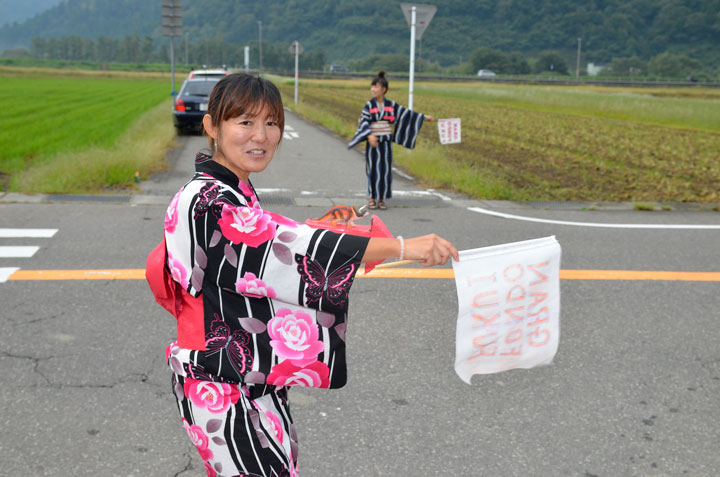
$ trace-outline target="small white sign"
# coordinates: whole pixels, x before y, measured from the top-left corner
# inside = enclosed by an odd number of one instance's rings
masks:
[[[461,143],[461,118],[450,118],[448,119],[438,119],[438,130],[441,144],[450,144]]]

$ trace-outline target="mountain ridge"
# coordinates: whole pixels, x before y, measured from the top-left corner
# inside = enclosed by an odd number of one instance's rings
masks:
[[[572,58],[581,37],[583,62],[609,63],[613,58],[634,56],[647,59],[664,52],[685,54],[711,65],[720,66],[720,53],[716,50],[720,40],[720,0],[434,0],[438,10],[417,48],[424,59],[446,66],[466,61],[473,50],[479,47],[488,47],[508,52],[517,50],[527,56],[535,56],[545,50],[557,50]],[[184,30],[191,42],[203,39],[217,39],[236,44],[249,44],[258,42],[258,22],[262,22],[262,42],[289,43],[297,39],[306,50],[323,49],[330,61],[339,62],[380,53],[409,53],[409,29],[401,10],[399,0],[269,0],[263,1],[185,0],[183,8]],[[86,37],[137,35],[161,39],[161,2],[140,0],[64,0],[57,5],[19,24],[0,27],[0,49],[30,46],[32,38],[78,35]]]

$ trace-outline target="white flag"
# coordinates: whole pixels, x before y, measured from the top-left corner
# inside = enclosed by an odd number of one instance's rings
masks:
[[[472,375],[495,373],[515,368],[528,368],[551,363],[559,345],[559,325],[560,299],[559,278],[561,250],[555,236],[464,251],[460,252],[460,262],[453,261],[459,308],[456,335],[456,353],[455,370],[464,381],[470,384]]]

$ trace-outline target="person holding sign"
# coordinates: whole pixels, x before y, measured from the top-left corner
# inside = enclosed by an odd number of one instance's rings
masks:
[[[385,98],[389,85],[384,71],[380,71],[371,83],[371,89],[372,98],[365,105],[362,111],[358,129],[348,145],[349,149],[363,140],[367,141],[365,154],[366,160],[366,171],[368,183],[369,209],[388,209],[384,200],[392,197],[392,143],[394,142],[408,148],[413,149],[424,119],[433,122],[434,117],[412,111],[393,101]]]
[[[269,165],[281,139],[284,126],[284,110],[279,90],[270,82],[253,74],[235,73],[220,80],[212,90],[203,124],[209,140],[210,154],[197,153],[194,175],[170,201],[164,221],[164,239],[148,257],[146,276],[156,300],[177,319],[177,339],[166,348],[166,360],[172,372],[172,387],[184,429],[202,458],[208,476],[221,475],[297,476],[297,436],[288,405],[289,388],[294,387],[342,388],[347,379],[345,344],[349,290],[360,264],[395,257],[419,261],[423,266],[445,264],[450,257],[459,258],[453,244],[433,234],[414,238],[369,238],[312,227],[263,209],[248,176],[261,172]]]

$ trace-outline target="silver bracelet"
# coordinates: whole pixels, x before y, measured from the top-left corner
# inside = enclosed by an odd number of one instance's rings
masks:
[[[403,260],[404,258],[404,253],[405,247],[404,240],[402,236],[399,235],[395,238],[399,239],[400,243],[400,251],[399,260]]]

